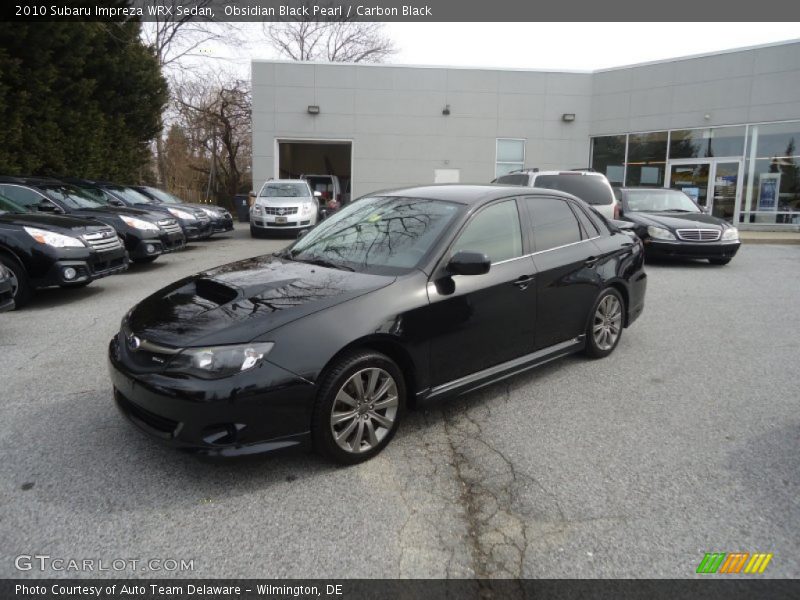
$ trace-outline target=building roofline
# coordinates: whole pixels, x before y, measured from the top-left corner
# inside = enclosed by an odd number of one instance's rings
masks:
[[[800,37],[795,39],[785,40],[743,47],[732,48],[689,55],[622,65],[591,70],[584,70],[533,68],[517,68],[474,66],[432,65],[385,63],[352,63],[320,61],[299,61],[280,59],[266,59],[252,58],[251,63],[308,65],[315,66],[332,66],[378,68],[436,69],[510,72],[568,74],[590,75],[600,73],[630,69],[639,67],[678,62],[702,58],[796,44],[800,44]]]

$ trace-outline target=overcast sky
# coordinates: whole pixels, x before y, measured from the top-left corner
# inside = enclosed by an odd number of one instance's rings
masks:
[[[469,66],[531,69],[591,70],[800,38],[798,23],[429,23],[386,23],[386,32],[400,50],[389,62],[396,64]],[[229,63],[244,77],[249,77],[249,63],[252,58],[272,59],[277,57],[263,37],[260,24],[248,24],[243,27],[249,46],[236,52],[218,45],[206,49],[201,61],[207,65],[209,55],[222,63]]]

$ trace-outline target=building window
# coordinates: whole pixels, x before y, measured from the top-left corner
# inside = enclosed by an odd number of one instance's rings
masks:
[[[496,161],[495,178],[516,170],[520,170],[524,168],[525,154],[525,139],[499,138],[496,141]]]
[[[744,192],[740,215],[740,222],[759,224],[785,224],[796,225],[800,224],[800,122],[753,125],[749,127],[745,168]]]
[[[605,174],[609,181],[613,185],[622,185],[624,181],[624,168],[626,145],[626,135],[618,135],[616,136],[610,136],[596,137],[592,139],[592,153],[591,168],[601,173]]]
[[[625,181],[626,186],[642,186],[663,187],[666,167],[668,133],[664,131],[639,134],[632,134],[628,136],[628,148]]]
[[[706,129],[672,130],[670,136],[670,147],[669,155],[670,159],[688,158],[734,157],[742,156],[744,146],[745,126],[735,126]]]

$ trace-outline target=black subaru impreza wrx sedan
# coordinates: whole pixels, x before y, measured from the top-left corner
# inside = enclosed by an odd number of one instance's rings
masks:
[[[224,455],[252,453],[309,443],[332,460],[352,464],[373,457],[391,441],[408,406],[450,395],[464,393],[580,350],[597,359],[611,354],[624,331],[643,311],[646,282],[641,241],[606,221],[577,198],[552,190],[499,186],[450,185],[407,188],[375,194],[353,202],[281,252],[232,263],[182,279],[147,298],[124,315],[120,332],[111,339],[109,354],[116,404],[142,430],[175,446]]]

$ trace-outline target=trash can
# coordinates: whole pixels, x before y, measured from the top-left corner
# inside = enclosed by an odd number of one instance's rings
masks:
[[[238,219],[239,222],[242,223],[249,222],[249,217],[248,194],[238,194],[234,196],[234,204]]]

